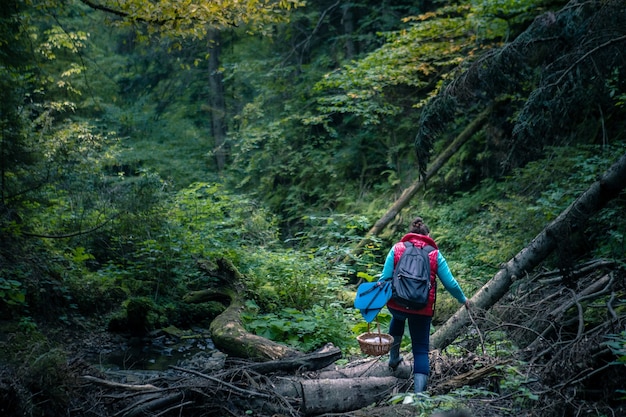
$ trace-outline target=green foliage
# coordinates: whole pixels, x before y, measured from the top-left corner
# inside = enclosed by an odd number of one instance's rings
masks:
[[[530,382],[528,376],[523,373],[517,366],[506,365],[501,368],[504,372],[504,378],[499,383],[499,387],[504,393],[513,396],[515,406],[522,408],[529,406],[528,402],[535,401],[539,399],[538,395],[532,392],[527,385]]]
[[[346,347],[355,342],[351,329],[352,319],[346,315],[345,307],[342,303],[345,280],[323,257],[294,250],[268,251],[258,248],[252,253],[246,253],[241,256],[241,272],[246,276],[250,302],[244,317],[244,324],[249,330],[274,340],[283,342],[307,351],[320,347],[327,342],[331,342],[340,347]]]
[[[367,216],[336,213],[310,214],[302,216],[299,220],[299,231],[293,233],[293,237],[284,241],[300,251],[307,251],[332,261],[349,254],[350,248],[359,243],[371,226],[371,221]],[[377,249],[378,240],[374,237],[370,245],[365,250],[359,261],[363,263],[367,261],[375,262],[370,253]]]
[[[608,340],[607,345],[616,356],[617,357],[615,363],[617,365],[626,365],[626,331],[622,331],[620,334],[615,334],[605,335]]]
[[[246,328],[258,335],[276,341],[284,343],[306,352],[314,350],[321,347],[327,343],[332,343],[336,346],[345,348],[355,341],[349,330],[349,325],[346,319],[344,307],[337,303],[332,303],[325,306],[315,305],[308,309],[284,308],[274,313],[260,314],[257,305],[248,302],[248,309],[242,316]]]
[[[385,42],[380,48],[331,72],[321,73],[322,57],[306,67],[307,80],[315,84],[313,90],[299,90],[300,82],[289,77],[294,73],[270,60],[254,60],[253,68],[264,71],[273,82],[260,82],[233,63],[234,80],[244,78],[249,91],[259,91],[258,95],[246,102],[231,133],[231,145],[235,155],[233,164],[239,188],[263,195],[270,207],[291,223],[303,213],[311,212],[311,206],[332,211],[347,212],[355,210],[360,199],[367,199],[368,194],[381,195],[400,188],[414,178],[415,155],[405,138],[414,136],[421,117],[416,110],[433,97],[461,63],[473,61],[482,51],[517,33],[537,13],[542,2],[536,1],[519,2],[503,1],[493,5],[482,2],[441,7],[434,11],[405,19],[405,27],[384,33],[379,39]],[[245,55],[247,62],[254,58]]]
[[[19,371],[19,379],[33,395],[30,401],[33,408],[33,415],[39,414],[52,416],[56,413],[62,413],[66,408],[70,400],[68,389],[71,376],[67,366],[67,358],[64,352],[59,349],[42,346],[34,346],[27,357],[23,358],[24,364]],[[40,401],[44,402],[45,406],[40,405]]]
[[[404,86],[431,91],[443,74],[452,70],[464,59],[475,41],[470,22],[462,17],[450,17],[451,9],[444,8],[435,13],[417,17],[409,28],[386,34],[386,44],[356,63],[345,66],[342,70],[331,73],[317,83],[315,89],[321,95],[317,100],[319,113],[328,117],[334,114],[353,114],[363,121],[363,125],[377,125],[390,116],[398,115],[403,109],[398,104],[413,105],[417,103],[402,103],[401,98],[395,95],[391,87]],[[464,9],[460,7],[455,12],[460,12]]]
[[[612,364],[616,366],[626,366],[626,331],[622,331],[621,333],[617,334],[610,334],[605,336],[608,340],[607,345],[611,351],[616,357],[616,360]],[[626,389],[620,389],[616,391],[620,396],[621,401],[626,399]]]
[[[463,394],[455,391],[453,394],[447,395],[442,395],[430,396],[422,393],[418,394],[410,393],[404,393],[395,395],[388,401],[392,404],[401,404],[414,407],[415,408],[416,416],[425,417],[433,415],[437,412],[443,412],[455,410],[460,410],[464,409],[463,404]]]
[[[208,257],[209,256],[244,251],[246,247],[263,248],[270,247],[276,243],[277,238],[276,219],[260,204],[245,196],[231,193],[222,184],[196,183],[177,193],[168,216],[181,230],[185,244],[185,251],[191,255]]]
[[[158,3],[142,0],[129,0],[122,2],[110,1],[108,6],[126,18],[123,23],[129,26],[139,21],[148,23],[151,32],[158,31],[168,35],[183,37],[205,38],[208,27],[218,28],[225,28],[247,24],[251,24],[249,30],[270,31],[269,26],[273,23],[285,20],[288,11],[304,4],[298,0],[285,0],[261,2],[228,0],[217,3],[188,2],[183,4],[177,1],[163,1]]]
[[[610,77],[606,80],[607,87],[609,90],[609,95],[615,102],[615,107],[622,108],[626,107],[626,91],[624,91],[624,84],[626,81],[620,78],[620,72],[618,68],[615,68],[612,73]]]
[[[457,409],[462,409],[466,401],[473,398],[500,398],[505,397],[511,399],[512,408],[509,412],[514,413],[518,410],[530,408],[531,403],[539,400],[539,396],[527,386],[533,381],[519,369],[525,364],[515,362],[511,364],[497,366],[498,374],[491,377],[492,384],[488,387],[472,387],[466,386],[455,389],[447,395],[439,395],[429,396],[421,394],[402,394],[394,397],[389,401],[396,403],[411,404],[415,406],[420,415],[428,415],[436,411],[443,411]],[[506,356],[514,357],[516,350],[512,348]],[[466,352],[460,352],[461,357]]]
[[[63,351],[49,342],[43,334],[38,331],[36,325],[25,319],[16,327],[9,327],[3,323],[2,334],[6,336],[0,342],[0,355],[2,359],[3,381],[8,382],[3,398],[8,400],[3,402],[3,410],[21,415],[28,415],[51,416],[63,414],[67,408],[70,401],[68,389],[72,381],[68,367],[68,358]]]
[[[242,256],[241,272],[248,278],[251,295],[256,298],[258,304],[263,311],[272,311],[278,307],[290,307],[305,310],[309,309],[316,305],[326,306],[335,302],[345,282],[343,278],[322,258],[293,250],[275,251],[270,252],[258,249],[253,253],[249,253]]]
[[[25,295],[24,290],[22,287],[22,283],[19,281],[11,279],[7,279],[0,277],[0,300],[9,307],[19,305],[25,305]]]
[[[112,315],[111,327],[142,333],[160,326],[209,320],[224,307],[217,304],[181,305],[182,294],[218,284],[196,268],[196,261],[222,256],[231,259],[245,276],[249,302],[244,319],[249,330],[309,351],[329,341],[347,349],[355,348],[354,336],[365,329],[344,288],[349,278],[377,279],[385,252],[398,230],[372,241],[350,266],[340,263],[407,183],[415,181],[415,158],[411,143],[426,104],[454,75],[459,66],[473,64],[483,51],[512,37],[542,9],[542,1],[508,1],[459,3],[406,19],[402,29],[385,5],[357,4],[367,18],[359,21],[362,50],[384,44],[358,60],[342,65],[344,38],[323,11],[307,8],[294,24],[273,26],[279,43],[244,36],[245,29],[264,29],[294,3],[280,2],[242,14],[241,3],[212,4],[195,15],[175,2],[139,2],[105,3],[135,13],[135,18],[166,19],[159,29],[172,37],[150,38],[152,28],[105,33],[98,15],[83,5],[77,9],[52,1],[15,3],[28,11],[3,20],[2,35],[16,42],[0,42],[1,119],[0,309],[19,317],[19,330],[37,340],[39,323],[31,314],[68,323],[71,314]],[[493,149],[496,138],[506,147],[509,131],[501,127],[514,120],[514,110],[490,125],[459,152],[400,218],[423,214],[466,293],[471,294],[555,217],[625,149],[617,127],[606,131],[604,147],[540,147],[545,156],[513,171],[500,170],[510,156]],[[254,25],[224,32],[224,72],[227,104],[229,169],[219,178],[209,161],[211,142],[206,73],[206,41],[199,42],[208,26],[257,18]],[[596,254],[624,258],[624,204],[617,200],[589,223],[589,239]],[[500,385],[523,403],[534,399],[512,367]],[[503,357],[515,350],[503,335],[494,333],[486,341],[487,353]],[[617,68],[605,84],[616,108],[623,108],[623,81]],[[53,349],[48,357],[32,354],[40,372],[61,363]],[[437,312],[439,320],[459,305],[441,292]],[[459,405],[448,397],[421,404],[431,410]],[[622,366],[623,334],[609,340]],[[455,126],[466,126],[467,118],[456,114]],[[513,92],[500,106],[522,98]],[[53,382],[43,381],[37,388],[47,392]],[[366,26],[392,31],[377,35]],[[388,314],[380,313],[381,325],[388,326]],[[461,397],[475,394],[468,388]]]
[[[268,202],[270,208],[282,216],[289,226],[297,225],[303,213],[310,213],[312,205],[319,210],[346,212],[375,187],[388,187],[389,182],[397,184],[397,165],[403,163],[405,155],[411,156],[410,145],[401,139],[411,133],[411,120],[407,117],[397,120],[389,119],[374,132],[359,119],[348,114],[343,121],[322,115],[316,108],[317,93],[311,91],[310,86],[322,77],[323,73],[336,66],[331,56],[320,54],[306,64],[289,66],[283,61],[271,58],[283,52],[276,44],[270,51],[266,44],[246,43],[241,52],[248,65],[228,64],[234,95],[247,99],[232,128],[229,143],[234,152],[231,175],[240,189],[254,193]],[[389,13],[388,7],[367,5],[362,10],[370,15],[380,8],[380,13]],[[293,23],[295,27],[309,21],[314,26],[314,12]],[[268,76],[260,79],[249,71],[264,72]],[[338,49],[341,42],[333,40],[327,44]],[[381,14],[370,18],[382,20]],[[266,53],[259,60],[259,50]],[[388,152],[387,146],[393,147],[393,152]],[[401,176],[407,175],[402,167]]]
[[[329,182],[328,178],[338,177],[343,172],[352,177],[359,175],[359,167],[354,166],[354,155],[351,149],[346,149],[333,155],[333,151],[340,148],[340,141],[332,137],[321,136],[312,129],[301,124],[298,116],[288,115],[278,121],[268,123],[262,115],[255,115],[243,123],[244,127],[236,134],[232,134],[233,140],[231,145],[237,155],[232,166],[232,178],[237,181],[234,185],[243,190],[248,190],[260,198],[264,198],[270,208],[289,221],[295,221],[308,211],[311,204],[324,209],[333,210],[338,207],[349,204],[350,197],[354,194],[354,185]]]
[[[489,179],[468,192],[462,192],[455,195],[436,195],[431,190],[432,200],[440,200],[446,204],[436,204],[423,201],[411,208],[411,216],[418,213],[426,219],[434,238],[438,243],[453,272],[470,294],[490,278],[499,268],[499,264],[509,260],[559,214],[610,165],[615,162],[615,156],[625,153],[622,143],[607,147],[593,146],[551,148],[545,157],[514,171],[509,177],[498,182]],[[617,254],[623,246],[623,227],[616,223],[614,215],[622,211],[614,206],[600,216],[597,224],[592,219],[588,236],[603,236],[592,245],[594,253]],[[438,189],[439,185],[432,183],[433,189]],[[606,231],[596,233],[593,228]],[[593,253],[584,253],[587,257]],[[445,315],[445,310],[438,310]]]

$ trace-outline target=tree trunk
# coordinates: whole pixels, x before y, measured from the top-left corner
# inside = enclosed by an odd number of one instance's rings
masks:
[[[353,59],[356,54],[355,49],[353,38],[354,32],[354,18],[352,10],[351,3],[349,2],[342,6],[342,21],[344,30],[346,59],[349,60]]]
[[[217,262],[219,270],[218,275],[227,277],[227,283],[232,287],[224,291],[230,295],[230,305],[212,321],[209,327],[213,341],[216,347],[226,353],[238,357],[262,361],[272,360],[301,354],[296,350],[262,337],[252,334],[245,330],[241,321],[240,315],[244,305],[244,300],[241,295],[244,295],[242,278],[239,272],[231,262],[226,259],[218,259]]]
[[[373,358],[351,362],[347,365],[339,368],[337,367],[324,369],[317,374],[317,377],[321,379],[345,379],[371,377],[386,377],[393,376],[400,379],[407,380],[413,377],[413,366],[409,359],[410,353],[400,364],[394,372],[390,371],[387,362],[389,357],[377,358]]]
[[[221,41],[221,36],[219,30],[210,28],[208,31],[209,67],[210,106],[212,133],[214,141],[214,153],[218,171],[220,172],[224,169],[226,161],[225,139],[226,135],[225,128],[225,106],[223,80],[223,76],[220,67]]]
[[[340,349],[330,344],[321,349],[309,354],[304,354],[289,358],[285,358],[266,362],[254,363],[246,366],[246,369],[262,374],[266,374],[278,372],[311,371],[323,369],[329,366],[342,357],[342,353]]]
[[[356,410],[367,406],[389,397],[391,388],[407,382],[390,376],[388,377],[370,377],[346,379],[280,379],[275,382],[276,393],[286,398],[296,399],[293,405],[301,413],[305,415],[317,415],[325,413],[338,413]]]
[[[626,186],[626,155],[623,155],[598,181],[594,183],[538,235],[533,240],[528,246],[523,249],[516,255],[487,283],[470,299],[472,306],[481,309],[488,309],[496,303],[508,290],[515,279],[531,271],[540,263],[558,246],[561,239],[570,234],[571,230],[581,229],[592,215],[598,211],[619,194]],[[449,345],[459,334],[461,329],[467,324],[469,317],[466,308],[461,308],[442,326],[433,334],[430,341],[432,349],[442,349]]]
[[[487,119],[491,111],[491,106],[478,115],[454,141],[437,158],[431,165],[424,178],[416,180],[411,186],[405,189],[401,195],[381,218],[375,224],[368,232],[363,240],[362,239],[353,251],[352,256],[357,255],[364,246],[371,241],[371,237],[379,234],[411,200],[420,189],[424,187],[428,179],[435,175],[442,166],[471,138],[473,134],[477,132]],[[343,262],[348,262],[348,257]]]
[[[244,328],[240,318],[240,314],[243,309],[243,301],[237,295],[233,294],[230,306],[221,314],[214,319],[211,323],[210,328],[212,339],[216,347],[227,354],[243,358],[262,361],[273,360],[285,357],[298,355],[300,352],[286,346],[248,332]]]

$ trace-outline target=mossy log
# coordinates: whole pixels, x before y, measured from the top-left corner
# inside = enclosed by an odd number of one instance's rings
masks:
[[[300,353],[296,350],[262,337],[253,334],[244,329],[240,316],[243,309],[243,302],[233,291],[231,305],[221,314],[212,321],[210,328],[213,341],[216,347],[227,354],[248,359],[265,361],[294,356]]]
[[[210,330],[215,346],[223,352],[233,356],[254,360],[265,361],[295,356],[301,354],[301,352],[281,344],[248,332],[244,327],[240,317],[244,307],[244,301],[243,294],[245,294],[242,276],[233,264],[229,260],[222,258],[216,261],[219,276],[223,279],[224,283],[228,287],[222,292],[230,298],[230,303],[226,310],[216,317],[210,325]]]

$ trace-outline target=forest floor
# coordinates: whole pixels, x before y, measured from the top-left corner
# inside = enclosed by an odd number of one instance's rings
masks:
[[[530,364],[513,356],[501,357],[492,354],[480,356],[466,352],[462,355],[451,356],[437,352],[431,352],[432,373],[427,396],[396,395],[413,391],[410,379],[394,387],[395,394],[391,393],[385,399],[356,410],[320,414],[323,415],[361,417],[447,416],[454,417],[495,417],[514,416],[518,417],[579,416],[615,417],[626,416],[626,402],[618,399],[614,388],[626,381],[623,368],[607,366],[604,370],[596,370],[563,361],[552,365],[545,363]],[[118,387],[97,385],[83,381],[73,386],[74,409],[92,410],[93,416],[109,416],[112,410],[119,414],[123,405],[113,406],[110,398],[132,398],[138,395],[130,386],[161,383],[171,387],[185,385],[188,375],[176,375],[171,371],[157,371],[141,369],[124,370],[120,368],[104,370],[97,362],[110,353],[127,349],[140,342],[124,336],[103,331],[76,328],[50,332],[50,337],[63,343],[72,357],[69,367],[71,375],[92,375],[104,381],[123,384]],[[248,390],[271,392],[250,382],[254,377],[239,370],[245,367],[240,360],[231,361],[218,351],[212,351],[200,356],[203,364],[180,360],[176,364],[193,370],[202,369],[203,374],[227,384],[236,384]],[[272,415],[248,409],[248,405],[238,408],[237,402],[222,397],[231,415],[266,416]],[[222,415],[222,411],[216,411],[215,398],[202,403],[206,413],[192,412],[181,416]],[[284,411],[273,415],[298,416],[297,410],[287,406]],[[348,362],[369,360],[356,356],[343,359]],[[368,359],[385,363],[386,356]],[[236,396],[233,391],[228,391],[225,397]],[[97,404],[109,404],[97,411]],[[233,378],[235,374],[247,375],[243,378]],[[129,355],[129,369],[134,366]],[[226,374],[223,367],[231,368]],[[588,347],[595,351],[591,342]],[[591,353],[577,352],[576,355]]]
[[[369,417],[432,416],[441,411],[465,410],[470,417],[567,417],[571,416],[626,417],[626,311],[624,307],[626,272],[612,262],[595,262],[580,267],[565,278],[557,271],[545,272],[516,283],[509,296],[487,311],[473,311],[474,321],[459,338],[444,351],[431,351],[431,374],[427,396],[413,397],[410,376],[390,386],[380,387],[384,395],[355,409],[319,413],[314,415]],[[211,346],[210,336],[205,329],[193,329],[193,337],[177,334],[176,328],[164,329],[143,339],[107,332],[105,323],[37,323],[37,329],[47,338],[46,342],[34,342],[28,338],[21,339],[2,327],[0,334],[0,414],[8,417],[28,415],[34,403],[47,405],[49,416],[65,415],[87,417],[159,415],[164,416],[278,416],[301,417],[300,406],[277,394],[274,383],[286,377],[315,378],[315,372],[301,375],[253,372],[249,362],[228,356]],[[334,367],[346,367],[353,363],[368,360],[385,368],[386,357],[372,358],[344,357]],[[154,355],[142,363],[134,356],[136,352]],[[346,396],[358,395],[361,387],[349,387]],[[8,365],[7,348],[18,352]],[[406,366],[410,375],[410,357],[404,352]],[[265,403],[274,403],[271,411],[265,410]]]

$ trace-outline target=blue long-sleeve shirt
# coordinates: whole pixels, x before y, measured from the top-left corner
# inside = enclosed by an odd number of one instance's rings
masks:
[[[463,291],[451,272],[446,260],[439,250],[437,256],[437,275],[444,287],[459,303],[464,304],[467,299]],[[389,280],[393,278],[394,264],[394,258],[395,254],[393,246],[387,256],[384,264],[380,280]]]

